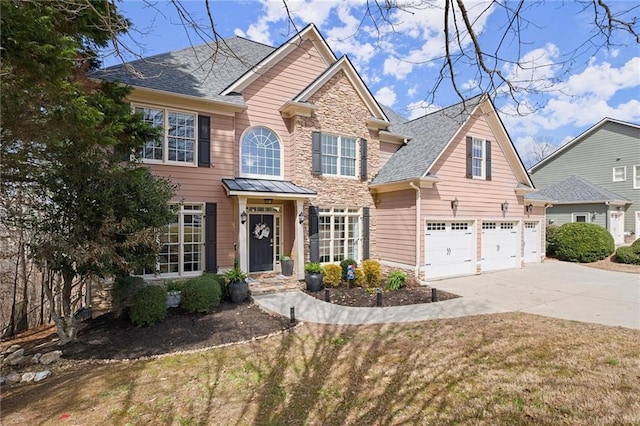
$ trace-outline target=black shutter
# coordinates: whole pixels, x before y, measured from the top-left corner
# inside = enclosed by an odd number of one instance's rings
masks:
[[[312,175],[322,175],[322,162],[321,139],[321,132],[314,131],[312,134]]]
[[[466,178],[471,178],[473,177],[472,170],[473,148],[472,150],[472,137],[467,136],[466,139]]]
[[[491,151],[491,143],[490,141],[486,141],[486,165],[485,176],[486,180],[492,180],[492,172]]]
[[[218,269],[217,260],[217,214],[217,203],[206,203],[205,212],[205,272],[217,273]]]
[[[310,206],[309,209],[309,226],[310,254],[310,262],[319,262],[319,224],[318,207]]]
[[[369,259],[370,255],[369,243],[370,239],[370,207],[363,207],[363,224],[362,222],[363,229],[363,247],[362,260]]]
[[[368,163],[367,156],[367,141],[366,139],[362,139],[360,140],[361,144],[361,177],[360,175],[361,180],[367,180],[367,161]]]
[[[206,116],[198,115],[198,167],[210,167],[211,160],[210,155],[210,117]]]

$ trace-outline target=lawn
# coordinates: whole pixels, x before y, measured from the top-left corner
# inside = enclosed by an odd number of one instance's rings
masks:
[[[261,340],[189,354],[171,355],[137,361],[101,364],[76,360],[44,382],[2,389],[2,425],[47,424],[99,424],[256,425],[493,424],[572,424],[640,424],[640,330],[586,324],[517,313],[510,313],[405,324],[369,326],[324,326],[304,323],[287,332]]]

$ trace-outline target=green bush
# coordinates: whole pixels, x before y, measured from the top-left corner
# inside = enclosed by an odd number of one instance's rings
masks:
[[[144,279],[142,277],[132,276],[125,276],[121,277],[117,277],[112,288],[112,311],[116,317],[121,317],[124,313],[126,309],[132,305],[135,296],[145,285]]]
[[[613,253],[615,247],[614,240],[610,233],[605,229],[598,225],[590,223],[568,223],[561,226],[556,232],[553,238],[557,258],[566,261],[585,263],[601,260]]]
[[[346,258],[348,259],[345,259],[340,262],[340,266],[342,269],[342,278],[343,280],[347,280],[347,270],[349,265],[355,265],[356,269],[358,266],[357,261],[351,258]]]
[[[184,281],[182,280],[177,281],[175,280],[167,280],[165,283],[166,288],[168,292],[181,291],[182,291],[184,285]]]
[[[640,238],[637,238],[631,245],[631,246],[636,252],[636,253],[640,254]]]
[[[555,256],[555,247],[554,238],[556,233],[559,228],[560,227],[557,225],[550,224],[546,226],[546,236],[545,240],[546,256]]]
[[[406,272],[399,270],[395,270],[390,273],[388,278],[386,288],[388,290],[395,291],[400,289],[404,287],[407,276]]]
[[[164,287],[156,285],[150,285],[140,289],[135,296],[129,314],[131,322],[137,327],[153,324],[160,321],[165,318],[166,314],[167,291]]]
[[[355,277],[354,284],[359,287],[365,287],[366,282],[365,278],[365,274],[363,268],[358,266],[355,270]]]
[[[325,285],[329,285],[333,287],[338,287],[342,280],[342,271],[340,266],[335,264],[328,264],[323,266],[323,281]]]
[[[365,281],[368,287],[377,287],[380,285],[381,275],[381,267],[379,262],[372,259],[368,259],[362,262],[362,267],[365,277]]]
[[[213,274],[205,274],[201,276],[189,279],[184,283],[181,295],[181,305],[187,311],[193,313],[205,313],[213,311],[216,307],[220,305],[223,287],[220,282],[220,277]]]
[[[619,247],[616,251],[616,261],[620,263],[640,265],[640,249],[638,251],[631,246],[625,246],[623,247]]]

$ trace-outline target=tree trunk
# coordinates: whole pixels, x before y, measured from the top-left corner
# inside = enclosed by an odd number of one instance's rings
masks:
[[[60,338],[60,345],[63,345],[74,340],[77,334],[77,325],[73,313],[71,301],[71,296],[73,280],[74,276],[70,274],[64,274],[61,293],[61,300],[59,312],[56,308],[57,304],[55,303],[57,294],[54,294],[52,282],[44,288],[49,302],[49,311],[52,318],[56,325],[58,337]]]

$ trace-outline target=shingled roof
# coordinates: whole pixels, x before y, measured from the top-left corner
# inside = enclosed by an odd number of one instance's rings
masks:
[[[607,202],[613,202],[617,204],[624,203],[631,203],[631,201],[615,193],[576,176],[571,176],[563,180],[550,185],[542,189],[536,193],[528,194],[525,198],[530,200],[537,199],[550,200],[556,204],[604,203]]]
[[[183,95],[200,97],[210,100],[242,104],[243,100],[240,96],[221,96],[221,92],[275,50],[275,48],[236,36],[225,39],[217,44],[205,44],[165,53],[99,70],[93,73],[92,77],[110,81],[116,81],[133,86],[165,91]]]
[[[483,94],[410,121],[397,122],[393,120],[403,119],[399,114],[386,114],[392,122],[389,131],[393,133],[410,136],[411,140],[397,151],[382,168],[372,181],[371,185],[377,185],[419,178],[425,176],[432,164],[447,146],[457,132],[484,99]]]

